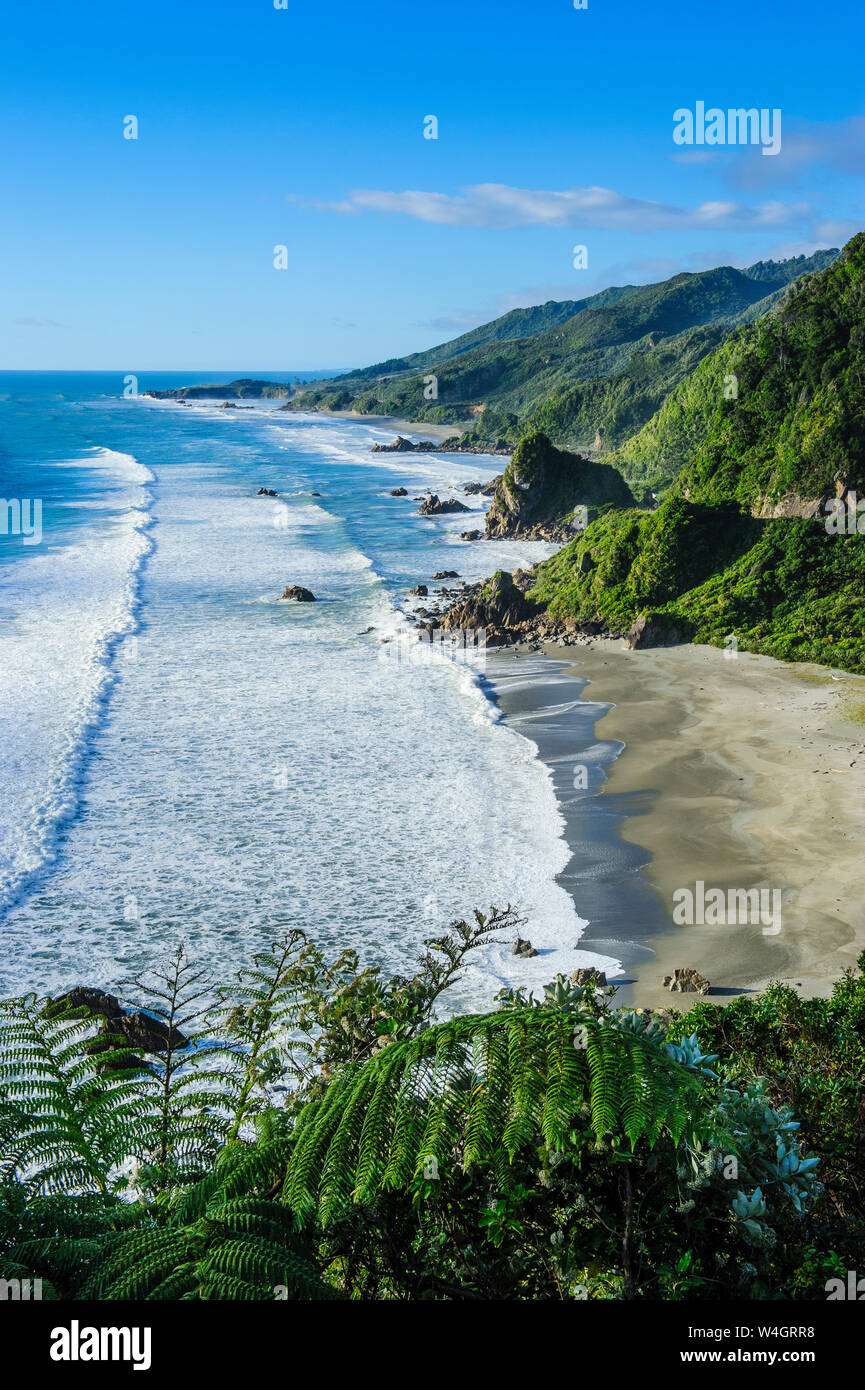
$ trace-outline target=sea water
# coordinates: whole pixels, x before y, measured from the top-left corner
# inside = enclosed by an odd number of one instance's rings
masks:
[[[373,424],[279,411],[277,400],[231,410],[124,396],[121,375],[0,373],[0,498],[42,501],[42,537],[0,534],[0,993],[65,989],[76,982],[114,987],[184,943],[190,954],[224,980],[289,928],[301,927],[333,957],[346,947],[389,972],[410,970],[424,939],[476,908],[514,904],[527,921],[522,933],[544,942],[545,979],[574,966],[574,946],[585,924],[557,876],[569,859],[552,781],[533,743],[503,722],[477,663],[409,659],[411,587],[448,568],[468,580],[542,559],[551,547],[524,541],[465,543],[459,532],[481,526],[487,499],[462,493],[461,483],[488,480],[502,465],[495,457],[370,453],[394,434]],[[527,972],[504,944],[489,948],[454,994],[455,1007],[486,1007],[503,981],[524,981]],[[415,496],[428,489],[461,499],[474,513],[421,518]],[[201,375],[140,377],[140,390],[204,379]],[[280,601],[289,583],[312,589],[316,603]],[[405,485],[408,499],[388,495]]]

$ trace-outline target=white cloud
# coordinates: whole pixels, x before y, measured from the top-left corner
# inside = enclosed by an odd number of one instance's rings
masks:
[[[795,224],[813,215],[808,203],[790,204],[773,201],[753,207],[730,201],[711,201],[689,208],[627,196],[602,187],[587,187],[556,191],[522,189],[503,184],[488,183],[472,186],[455,195],[421,190],[394,191],[359,189],[337,203],[315,204],[319,209],[354,215],[366,211],[407,216],[425,222],[464,227],[495,228],[532,226],[616,228],[643,232],[660,229],[747,229]]]

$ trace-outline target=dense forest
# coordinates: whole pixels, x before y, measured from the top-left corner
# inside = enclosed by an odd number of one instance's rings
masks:
[[[0,1010],[0,1278],[42,1279],[43,1297],[63,1299],[643,1300],[826,1299],[828,1282],[856,1268],[864,1232],[862,1095],[865,1072],[865,979],[848,971],[829,999],[802,999],[782,985],[721,1007],[702,1001],[685,1014],[617,1009],[614,988],[557,977],[538,998],[505,989],[483,1014],[446,1017],[446,994],[473,952],[494,939],[511,939],[521,924],[509,909],[474,915],[426,944],[414,976],[387,979],[348,952],[331,962],[300,932],[290,932],[220,990],[182,953],[128,987],[147,1015],[118,1012],[110,996],[7,999]],[[133,1021],[147,1018],[148,1053]]]

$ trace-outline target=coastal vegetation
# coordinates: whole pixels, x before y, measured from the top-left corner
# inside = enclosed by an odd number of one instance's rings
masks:
[[[270,1299],[440,1300],[825,1298],[826,1283],[856,1266],[865,1220],[861,1091],[865,1073],[865,979],[848,971],[829,999],[804,1000],[782,985],[721,1008],[704,1000],[686,1013],[617,1009],[614,990],[556,978],[538,998],[505,989],[488,1012],[447,1017],[446,995],[474,951],[522,925],[508,909],[475,914],[426,944],[415,975],[387,980],[348,950],[332,963],[298,930],[261,952],[231,985],[216,989],[183,953],[131,985],[162,1043],[143,1060],[116,1018],[86,1007],[79,993],[54,1001],[29,996],[3,1001],[0,1016],[0,1278],[41,1278],[45,1297],[83,1300]]]
[[[301,390],[291,403],[294,408],[320,410],[353,409],[365,414],[386,414],[405,419],[451,424],[472,419],[462,443],[473,446],[515,444],[527,433],[542,431],[557,445],[599,458],[623,443],[654,415],[674,387],[739,324],[762,315],[778,302],[793,279],[827,265],[839,254],[832,250],[778,262],[763,262],[742,271],[727,266],[693,274],[683,273],[653,285],[616,287],[586,299],[515,311],[452,342],[408,358],[390,360]],[[436,375],[435,399],[426,390],[429,373]]]
[[[862,313],[865,302],[865,235],[859,234],[832,266],[794,286],[780,311],[740,330],[695,369],[649,424],[611,459],[637,488],[641,477],[667,489],[664,501],[655,510],[611,509],[538,569],[527,599],[556,618],[603,619],[612,629],[627,630],[641,614],[658,640],[687,640],[721,645],[734,633],[739,646],[783,659],[812,661],[865,672],[865,542],[854,507],[865,486],[865,340]],[[827,525],[832,505],[843,506],[844,528]]]

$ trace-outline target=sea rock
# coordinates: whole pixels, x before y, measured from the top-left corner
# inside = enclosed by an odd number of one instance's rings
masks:
[[[431,441],[412,442],[399,434],[391,444],[373,444],[370,452],[430,452],[436,449],[435,443]]]
[[[433,493],[420,504],[418,515],[424,516],[471,511],[468,507],[456,499],[440,500],[437,494]]]
[[[482,535],[480,530],[474,529],[476,530],[471,530],[460,533],[460,539],[468,541],[477,541],[481,539]]]
[[[695,969],[691,967],[682,967],[675,969],[672,975],[668,975],[663,978],[663,986],[673,992],[694,992],[704,995],[710,993],[710,982]]]
[[[167,1024],[142,1012],[122,1013],[108,1022],[108,1032],[119,1034],[128,1046],[138,1051],[153,1053],[167,1051],[169,1039],[169,1031],[172,1049],[181,1049],[188,1046],[188,1039],[177,1029],[170,1030]]]
[[[403,487],[398,487],[391,490],[389,495],[393,497],[404,497],[408,496],[407,490]]]
[[[572,984],[583,987],[587,985],[606,986],[607,980],[605,972],[593,967],[581,967],[572,972],[569,979]]]
[[[410,591],[412,595],[420,597],[428,597],[428,587],[425,585],[419,584]]]
[[[311,602],[316,601],[316,596],[308,589],[302,586],[294,585],[288,585],[280,596],[281,600],[290,600],[300,602]]]
[[[458,578],[458,572],[450,570],[446,570],[433,573],[433,580],[440,580],[454,578]]]
[[[531,941],[518,936],[511,950],[511,954],[525,959],[538,956],[538,951],[533,947]]]
[[[498,476],[485,484],[478,481],[472,481],[462,485],[463,491],[468,495],[476,495],[493,496],[496,488],[501,479],[502,474]]]
[[[276,490],[264,487],[260,487],[256,495],[259,496],[276,497],[278,494]]]
[[[104,1035],[111,1034],[120,1045],[125,1045],[139,1052],[160,1052],[166,1050],[170,1034],[172,1048],[182,1049],[188,1046],[188,1039],[176,1028],[170,1030],[166,1023],[141,1011],[125,1012],[117,997],[96,987],[78,986],[49,1003],[52,1012],[64,1005],[104,1018],[102,1032],[90,1049],[94,1053],[104,1052],[110,1045]]]
[[[117,997],[96,987],[77,986],[51,1003],[57,1005],[68,1005],[76,1009],[84,1009],[91,1013],[98,1014],[108,1019],[114,1018],[122,1014],[123,1010]]]

